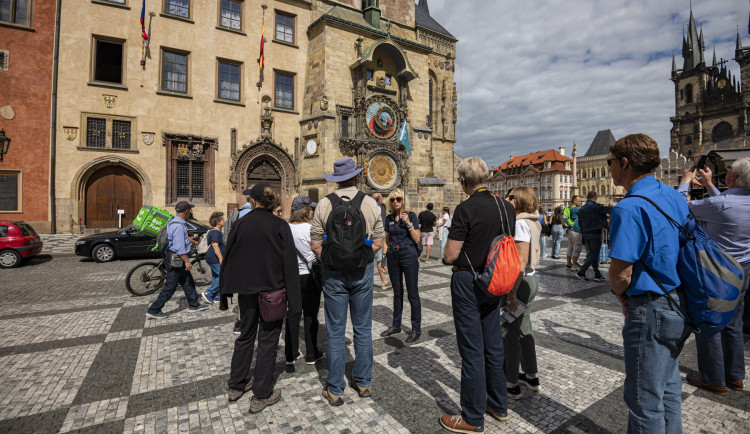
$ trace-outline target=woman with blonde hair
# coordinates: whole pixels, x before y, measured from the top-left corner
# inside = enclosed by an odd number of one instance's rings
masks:
[[[403,305],[404,279],[411,308],[411,332],[405,342],[410,343],[416,341],[421,336],[421,304],[418,292],[418,274],[419,264],[416,246],[421,240],[417,215],[409,210],[408,200],[402,189],[396,189],[389,194],[387,204],[388,214],[384,223],[385,237],[384,255],[387,259],[387,267],[394,295],[392,326],[380,334],[384,338],[401,332],[401,325]]]
[[[538,372],[534,338],[530,318],[531,310],[538,288],[538,281],[534,271],[540,259],[540,238],[541,226],[539,222],[538,200],[531,188],[524,186],[511,189],[506,198],[516,208],[515,240],[524,274],[521,284],[507,295],[505,308],[512,312],[517,309],[517,299],[526,304],[527,309],[521,316],[510,323],[503,321],[503,340],[506,364],[505,369],[508,395],[515,398],[521,397],[519,382],[536,392],[540,390],[539,379],[535,376]],[[519,362],[524,371],[519,374]]]

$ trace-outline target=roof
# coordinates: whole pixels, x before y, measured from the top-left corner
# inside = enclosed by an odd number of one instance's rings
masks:
[[[544,151],[540,151],[520,156],[512,157],[512,158],[493,170],[504,170],[518,168],[533,165],[539,165],[548,161],[552,162],[552,170],[564,170],[564,162],[572,162],[572,158],[562,155],[557,150],[551,149]]]
[[[426,1],[420,1],[420,3],[415,6],[415,20],[416,26],[422,27],[449,37],[455,40],[457,39],[434,19],[430,16]]]
[[[616,141],[616,140],[610,129],[598,131],[596,135],[584,156],[592,156],[596,155],[609,154],[609,146]]]
[[[314,27],[319,21],[327,18],[346,23],[364,29],[378,32],[386,35],[390,34],[393,39],[402,42],[407,42],[416,45],[421,46],[414,36],[398,24],[384,20],[380,20],[380,28],[373,28],[365,18],[361,11],[356,11],[336,5],[309,26]]]

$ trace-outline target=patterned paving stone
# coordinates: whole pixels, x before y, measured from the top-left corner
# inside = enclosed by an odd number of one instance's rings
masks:
[[[0,338],[0,347],[34,343],[107,333],[119,308],[93,310],[89,311],[21,318],[10,320],[0,320],[0,329],[4,331]]]

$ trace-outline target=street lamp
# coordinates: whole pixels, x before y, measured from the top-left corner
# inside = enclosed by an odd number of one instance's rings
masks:
[[[4,129],[0,129],[0,162],[4,161],[3,160],[4,155],[7,154],[11,140],[11,139],[6,136],[5,133]]]

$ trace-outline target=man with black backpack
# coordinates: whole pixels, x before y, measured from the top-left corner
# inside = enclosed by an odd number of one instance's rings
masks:
[[[682,314],[687,306],[685,293],[680,289],[681,281],[678,271],[680,244],[679,229],[648,201],[656,202],[664,213],[677,222],[684,222],[689,213],[685,199],[676,190],[656,180],[653,173],[661,161],[658,144],[651,138],[643,134],[630,134],[609,145],[610,157],[607,161],[614,184],[627,190],[625,197],[612,210],[610,219],[611,259],[609,278],[611,290],[622,304],[622,311],[625,318],[622,331],[625,368],[624,399],[629,409],[628,433],[682,433],[681,408],[682,385],[679,368],[680,354],[685,340],[690,331],[686,318]]]
[[[343,405],[343,395],[346,387],[345,372],[346,355],[345,338],[347,311],[351,312],[355,358],[352,375],[352,385],[361,397],[371,397],[373,355],[372,324],[374,253],[381,249],[384,235],[380,209],[376,201],[357,189],[358,174],[362,171],[351,158],[342,158],[334,162],[334,173],[325,175],[326,181],[339,184],[336,190],[319,201],[311,225],[311,248],[322,264],[322,280],[325,303],[325,317],[327,334],[326,355],[329,372],[323,394],[331,406]]]

